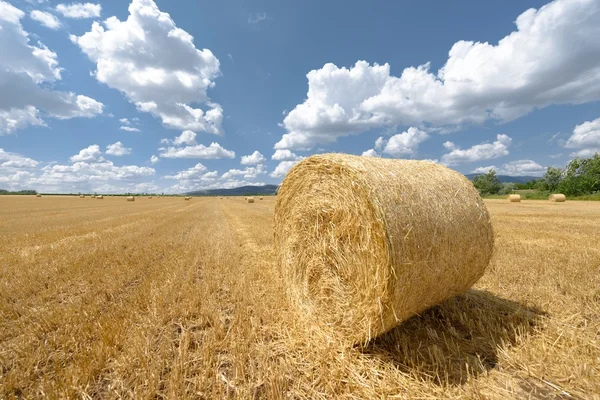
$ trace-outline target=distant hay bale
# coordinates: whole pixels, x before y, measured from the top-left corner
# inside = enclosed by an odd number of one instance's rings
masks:
[[[103,195],[98,195],[97,194],[96,199],[103,199]]]
[[[508,197],[509,202],[519,202],[521,201],[521,197],[520,194],[510,194]]]
[[[263,197],[259,197],[259,200],[263,200]]]
[[[36,197],[42,197],[41,194],[36,194]]]
[[[78,197],[82,198],[85,198],[85,195],[81,195]]]
[[[152,199],[152,196],[148,196],[148,199]]]
[[[91,198],[96,198],[96,196],[95,195],[91,195]]]
[[[188,200],[192,199],[191,198],[191,196],[187,196],[183,199]]]
[[[254,197],[248,197],[247,199],[247,203],[254,203],[255,201]]]
[[[552,202],[565,202],[566,200],[566,196],[563,194],[552,194],[549,196],[549,200]]]
[[[365,157],[340,154],[320,154],[303,160],[290,170],[280,187],[276,201],[274,221],[275,250],[288,298],[311,324],[337,331],[342,339],[353,343],[364,342],[387,331],[408,318],[430,307],[467,290],[483,275],[492,254],[494,239],[490,218],[485,205],[472,183],[463,175],[443,166],[429,162]]]
[[[131,196],[128,196],[127,199],[127,201],[135,201],[135,197]]]

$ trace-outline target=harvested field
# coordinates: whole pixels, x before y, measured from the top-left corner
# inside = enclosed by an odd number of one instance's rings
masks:
[[[600,398],[600,212],[599,203],[571,201],[557,205],[547,201],[524,201],[517,207],[505,200],[486,200],[496,235],[495,251],[489,270],[470,292],[421,313],[363,347],[345,348],[320,336],[296,319],[288,307],[273,250],[273,213],[275,198],[269,196],[249,207],[245,201],[223,202],[214,197],[182,201],[179,197],[129,204],[120,197],[106,197],[103,202],[80,201],[77,197],[47,196],[41,200],[31,196],[0,196],[0,398],[284,398],[305,399],[370,398]]]

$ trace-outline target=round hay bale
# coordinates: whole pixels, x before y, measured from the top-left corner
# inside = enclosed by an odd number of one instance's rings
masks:
[[[82,198],[85,198],[85,195],[81,195],[78,197]]]
[[[126,200],[129,201],[135,201],[135,197],[131,196],[128,196]]]
[[[549,200],[552,202],[565,202],[566,200],[566,196],[563,194],[552,194],[549,196]]]
[[[340,154],[323,154],[309,157],[292,168],[280,186],[276,200],[274,234],[276,254],[282,273],[288,298],[311,324],[336,331],[342,340],[354,343],[364,342],[391,329],[402,321],[430,307],[467,290],[483,275],[492,254],[494,239],[490,218],[485,205],[472,183],[462,174],[432,162],[364,157]]]
[[[263,200],[263,197],[259,197],[259,200]]]
[[[507,196],[509,197],[508,198],[509,202],[519,202],[521,201],[521,197],[520,194],[511,194]]]
[[[96,199],[103,199],[103,195],[98,195],[97,194]]]
[[[36,194],[36,197],[42,197],[41,194]]]
[[[152,199],[152,196],[148,196],[148,199]]]
[[[255,201],[254,197],[248,197],[247,199],[247,203],[254,203]]]
[[[184,198],[185,200],[189,200],[192,198],[189,196],[185,196]]]

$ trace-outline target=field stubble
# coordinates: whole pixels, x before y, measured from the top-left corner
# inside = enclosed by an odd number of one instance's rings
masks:
[[[487,200],[496,233],[496,249],[489,270],[471,291],[417,315],[364,347],[348,349],[302,325],[288,308],[272,248],[274,198],[247,204],[242,198],[144,199],[129,204],[124,198],[86,199],[46,196],[42,198],[0,196],[0,397],[176,398],[600,398],[600,204],[569,201],[563,204],[531,201],[513,204],[503,201]]]

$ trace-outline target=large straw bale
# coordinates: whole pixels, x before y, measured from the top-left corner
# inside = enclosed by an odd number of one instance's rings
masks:
[[[521,197],[520,194],[510,194],[508,197],[509,202],[519,202],[521,201]]]
[[[488,212],[476,189],[464,175],[442,166],[426,161],[396,160],[337,154],[323,154],[309,157],[292,168],[279,188],[275,209],[275,239],[276,253],[289,299],[311,324],[336,330],[343,339],[353,343],[364,342],[388,330],[415,314],[467,290],[483,275],[492,254],[494,239]]]
[[[563,194],[552,194],[549,196],[549,200],[552,202],[565,202],[566,200],[566,196]]]
[[[131,196],[128,196],[127,199],[127,201],[135,201],[135,197]]]
[[[97,194],[96,199],[103,199],[103,195],[98,195]]]
[[[255,201],[254,197],[248,197],[247,199],[247,203],[254,203]]]
[[[36,194],[36,197],[42,197],[41,194]]]
[[[186,200],[190,200],[191,198],[191,196],[185,196],[184,199]]]

